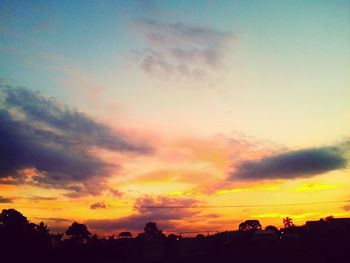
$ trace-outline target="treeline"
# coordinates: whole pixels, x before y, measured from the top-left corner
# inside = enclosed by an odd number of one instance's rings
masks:
[[[37,224],[32,223],[18,211],[13,209],[3,209],[0,215],[0,262],[39,262],[97,263],[122,262],[139,263],[148,262],[169,262],[173,263],[182,262],[257,262],[336,262],[341,263],[350,262],[349,246],[350,242],[350,219],[335,219],[331,217],[308,223],[304,226],[296,227],[288,217],[283,220],[285,227],[281,229],[269,225],[263,230],[259,220],[247,220],[241,223],[238,231],[228,231],[209,236],[198,235],[197,237],[187,238],[172,234],[167,236],[160,230],[154,222],[147,222],[143,232],[133,239],[130,232],[121,232],[118,237],[100,238],[96,235],[91,234],[86,225],[75,222],[63,233],[51,233],[44,221]]]
[[[86,225],[75,222],[63,233],[51,233],[47,225],[43,222],[36,224],[31,222],[23,215],[18,211],[14,209],[3,209],[0,215],[0,259],[6,259],[7,261],[0,261],[1,262],[87,262],[141,262],[145,258],[140,254],[144,254],[142,243],[144,239],[163,241],[167,239],[176,241],[179,236],[173,235],[166,236],[162,231],[158,229],[156,223],[152,222],[148,222],[145,226],[144,233],[140,233],[137,238],[133,239],[130,232],[121,232],[116,239],[114,235],[107,238],[100,238],[95,234],[93,235],[88,229]]]

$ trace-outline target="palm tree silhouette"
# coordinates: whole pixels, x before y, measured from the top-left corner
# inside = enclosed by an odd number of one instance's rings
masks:
[[[292,222],[292,218],[289,218],[288,216],[285,218],[283,218],[283,223],[285,228],[289,228],[294,227],[294,223]]]

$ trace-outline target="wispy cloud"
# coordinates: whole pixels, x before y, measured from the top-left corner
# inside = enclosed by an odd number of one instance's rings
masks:
[[[293,191],[300,192],[313,192],[322,191],[333,190],[341,188],[341,184],[328,184],[324,183],[310,182],[311,183],[307,183],[301,184],[294,188]]]
[[[71,219],[63,218],[55,218],[49,217],[51,218],[45,217],[36,217],[36,219],[47,221],[53,222],[56,223],[61,223],[69,222],[73,221]]]
[[[106,189],[105,180],[112,168],[117,170],[118,164],[107,163],[96,156],[92,150],[97,148],[124,153],[145,154],[150,152],[151,148],[145,144],[136,141],[119,132],[114,131],[104,124],[98,122],[86,115],[66,105],[61,104],[54,99],[44,97],[37,93],[24,88],[15,88],[7,86],[0,86],[0,155],[2,159],[0,166],[0,183],[29,183],[41,186],[68,189],[73,195],[90,194],[97,194]]]
[[[0,203],[12,203],[13,202],[13,198],[11,198],[0,196]]]
[[[191,207],[197,204],[199,200],[187,198],[174,198],[161,196],[159,197],[155,197],[145,196],[147,197],[140,198],[136,200],[134,208],[136,212],[129,216],[113,219],[107,219],[89,220],[86,222],[88,226],[96,230],[109,232],[111,231],[127,229],[141,231],[145,224],[150,221],[155,221],[162,228],[171,229],[175,229],[177,225],[173,223],[199,215],[201,211],[197,208]],[[189,208],[179,209],[173,208],[169,208],[169,206],[189,206]],[[210,215],[210,218],[217,217],[217,215]]]
[[[253,187],[242,184],[238,185],[227,180],[227,174],[232,170],[232,166],[235,166],[248,158],[260,158],[285,148],[272,144],[271,143],[241,136],[228,137],[223,135],[217,135],[208,138],[192,137],[177,138],[176,140],[165,140],[159,139],[152,144],[157,145],[157,151],[152,160],[154,169],[149,170],[123,182],[145,186],[155,184],[161,184],[166,185],[177,184],[181,187],[169,193],[177,196],[192,196],[198,194],[212,195],[221,190],[226,190],[236,188],[249,188]]]
[[[41,201],[52,201],[57,200],[57,197],[50,197],[36,196],[32,196],[27,198],[22,198],[25,199],[36,202]]]
[[[99,202],[92,204],[90,207],[90,209],[96,210],[97,209],[106,209],[107,207],[105,203],[103,202]]]
[[[349,211],[350,211],[350,205],[346,205],[342,207],[344,209],[342,210]]]
[[[146,48],[133,50],[134,54],[138,60],[143,71],[149,74],[168,78],[177,77],[188,77],[198,79],[209,74],[216,69],[222,66],[225,53],[233,39],[232,32],[221,31],[206,27],[188,25],[183,23],[163,23],[150,19],[140,19],[134,22],[135,31],[140,34],[145,42]]]
[[[284,152],[257,160],[250,160],[239,163],[236,167],[234,172],[230,175],[230,179],[234,180],[236,179],[253,180],[276,179],[288,179],[300,177],[311,177],[315,175],[321,174],[335,170],[344,169],[347,165],[348,161],[343,147],[341,146],[314,148],[304,149],[300,150]]]

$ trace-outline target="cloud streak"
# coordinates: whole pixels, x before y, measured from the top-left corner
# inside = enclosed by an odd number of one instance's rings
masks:
[[[9,198],[1,196],[0,197],[0,203],[12,203],[13,202],[13,198]]]
[[[233,34],[230,32],[221,31],[213,29],[207,27],[193,26],[182,23],[163,23],[150,19],[140,19],[134,22],[134,27],[144,40],[147,48],[134,50],[134,54],[137,58],[143,71],[146,73],[164,77],[175,76],[188,77],[196,79],[208,74],[222,65],[225,52],[233,38]]]
[[[350,211],[350,205],[346,205],[341,208],[346,211]]]
[[[136,212],[132,215],[115,219],[107,219],[89,220],[85,223],[90,227],[96,230],[109,232],[117,230],[134,230],[141,231],[146,223],[152,221],[158,222],[161,228],[172,229],[176,228],[176,222],[199,215],[201,211],[197,208],[191,208],[199,202],[195,199],[186,198],[154,197],[146,196],[146,197],[137,199],[134,208]],[[180,209],[173,208],[169,208],[169,206],[191,206],[188,208]],[[210,218],[214,218],[213,214]],[[155,209],[152,207],[158,207]]]
[[[341,147],[325,147],[321,148],[313,148],[287,152],[263,158],[259,160],[250,160],[239,163],[234,172],[228,177],[233,180],[237,179],[252,180],[277,179],[290,179],[300,177],[311,177],[315,175],[321,174],[335,170],[346,168],[348,162],[343,148]]]
[[[80,194],[98,194],[105,188],[104,181],[112,169],[117,169],[119,165],[107,163],[93,154],[93,149],[102,149],[124,153],[147,154],[152,150],[143,143],[137,142],[120,133],[114,131],[104,124],[98,122],[86,115],[78,111],[60,103],[53,99],[44,97],[37,93],[24,88],[15,88],[7,86],[0,86],[0,154],[1,158],[0,169],[0,183],[12,183],[16,184],[27,183],[43,186],[66,189],[73,193]]]

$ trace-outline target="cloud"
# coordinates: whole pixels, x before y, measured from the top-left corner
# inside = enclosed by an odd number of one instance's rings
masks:
[[[43,217],[36,217],[36,219],[40,220],[53,222],[55,223],[59,223],[72,222],[72,220],[71,219],[63,218],[55,218],[49,217],[51,218]]]
[[[92,204],[90,207],[90,209],[94,209],[92,210],[99,209],[106,209],[107,207],[105,203],[103,202],[99,202]]]
[[[144,40],[147,47],[143,49],[132,50],[134,54],[139,61],[141,67],[144,72],[160,76],[174,76],[189,77],[197,79],[202,77],[208,74],[222,65],[225,53],[230,43],[233,39],[233,34],[230,32],[220,31],[207,27],[193,26],[182,23],[163,23],[150,19],[140,19],[135,22],[134,27]]]
[[[237,188],[246,188],[246,185],[232,185],[227,180],[227,174],[232,171],[232,166],[248,158],[259,158],[284,149],[267,141],[262,141],[249,137],[245,137],[241,135],[235,135],[231,138],[224,135],[217,135],[209,137],[203,138],[184,137],[173,140],[157,139],[157,150],[154,168],[129,179],[127,183],[143,185],[147,187],[152,184],[157,184],[178,183],[187,185],[186,189],[170,192],[175,196],[194,196],[200,194],[211,195],[215,194],[218,190]]]
[[[75,221],[76,220],[65,218],[46,217],[35,217],[35,219],[47,223],[51,233],[64,233],[68,228],[71,223]]]
[[[192,218],[202,212],[198,209],[192,207],[198,203],[197,199],[183,198],[159,197],[154,198],[149,196],[145,196],[147,197],[136,199],[134,210],[137,212],[132,215],[115,219],[107,219],[89,220],[85,223],[94,230],[103,231],[112,231],[125,229],[141,231],[145,224],[150,221],[155,221],[162,229],[172,229],[176,228],[176,223],[173,223],[185,219]],[[189,208],[185,208],[179,209],[175,208],[169,208],[169,206],[189,206]],[[210,219],[214,217],[214,215],[210,215]]]
[[[24,198],[25,199],[36,202],[41,201],[50,201],[57,200],[57,197],[51,197],[35,196],[30,196],[32,197]]]
[[[312,148],[294,151],[285,152],[275,155],[263,158],[259,160],[254,160],[244,161],[239,164],[229,178],[233,180],[234,179],[260,180],[267,179],[288,179],[300,177],[309,177],[331,171],[345,168],[347,165],[347,159],[343,147],[336,147]]]
[[[116,189],[110,188],[109,187],[109,191],[112,196],[117,197],[121,197],[125,194],[124,193]]]
[[[97,194],[106,188],[105,179],[110,173],[112,169],[117,169],[119,165],[107,163],[97,157],[94,153],[95,148],[124,153],[145,154],[151,152],[150,147],[113,130],[104,124],[96,121],[90,117],[51,98],[46,98],[37,93],[24,88],[14,88],[7,86],[0,86],[0,154],[1,158],[0,169],[0,183],[10,183],[14,184],[27,183],[41,186],[68,189],[72,195],[87,194]]]
[[[12,203],[13,202],[13,198],[9,198],[1,196],[0,197],[0,203]]]
[[[346,211],[350,211],[350,205],[346,205],[341,208]]]

